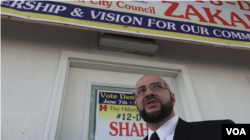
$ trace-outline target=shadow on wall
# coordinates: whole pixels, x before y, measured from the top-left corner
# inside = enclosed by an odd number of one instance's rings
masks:
[[[8,19],[3,19],[2,17],[2,27],[4,27],[1,32],[2,34],[2,39],[5,40],[14,40],[17,42],[35,44],[35,46],[41,46],[44,48],[65,50],[81,52],[81,51],[84,52],[89,51],[92,45],[97,45],[98,43],[97,38],[98,40],[98,32],[89,31],[70,28],[42,24],[36,23],[31,23],[23,21],[12,20]]]
[[[159,43],[161,47],[160,46],[159,52],[160,57],[168,62],[173,63],[185,64],[185,62],[192,63],[208,65],[223,66],[242,67],[250,69],[249,60],[250,62],[250,50],[245,50],[230,48],[215,47],[207,45],[202,45],[187,43],[168,41],[158,40],[157,43]]]

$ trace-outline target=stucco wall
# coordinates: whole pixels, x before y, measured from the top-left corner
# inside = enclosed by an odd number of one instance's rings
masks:
[[[238,123],[249,123],[250,111],[247,109],[250,104],[250,86],[247,80],[246,76],[250,76],[250,51],[239,50],[235,49],[217,48],[201,46],[189,44],[185,44],[177,43],[175,47],[171,47],[173,43],[168,43],[166,47],[162,47],[161,56],[162,59],[167,62],[186,65],[189,72],[189,75],[192,81],[192,84],[199,106],[203,120],[220,119],[224,119],[229,118]],[[161,44],[164,44],[164,41],[161,41]]]
[[[250,86],[245,76],[250,76],[250,51],[233,49],[219,48],[190,44],[156,40],[161,46],[157,54],[153,57],[147,57],[123,54],[115,52],[102,51],[97,49],[98,39],[98,33],[94,32],[53,26],[2,19],[2,40],[1,44],[2,48],[2,139],[5,140],[27,139],[42,140],[44,136],[55,80],[60,57],[62,50],[81,52],[104,55],[110,55],[118,57],[132,57],[139,59],[186,65],[188,69],[189,75],[192,81],[193,87],[203,120],[218,119],[223,119],[227,118],[231,119],[237,123],[250,123],[250,112],[248,108],[250,104]]]

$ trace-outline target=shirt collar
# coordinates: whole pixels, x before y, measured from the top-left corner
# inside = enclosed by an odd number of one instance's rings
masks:
[[[161,140],[165,140],[163,139],[168,138],[166,137],[175,130],[179,117],[176,115],[162,125],[161,127],[157,129],[156,133],[157,133],[160,139]],[[154,132],[155,131],[153,131],[149,128],[148,136],[148,140],[149,140],[151,136]]]

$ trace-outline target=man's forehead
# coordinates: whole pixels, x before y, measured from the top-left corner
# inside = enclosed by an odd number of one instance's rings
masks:
[[[136,88],[144,85],[148,85],[155,82],[164,82],[165,84],[165,82],[160,76],[156,75],[146,75],[144,76],[138,80],[137,85],[136,83]]]

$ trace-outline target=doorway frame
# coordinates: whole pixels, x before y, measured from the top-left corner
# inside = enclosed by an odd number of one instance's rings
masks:
[[[167,76],[176,78],[178,88],[186,121],[202,121],[201,114],[198,105],[188,73],[188,71],[185,65],[179,65],[167,63],[151,61],[141,60],[136,60],[129,58],[124,58],[112,56],[106,56],[94,54],[73,52],[67,51],[63,51],[61,55],[54,88],[53,93],[51,104],[46,127],[44,140],[55,140],[56,136],[57,129],[60,129],[60,122],[59,124],[60,116],[60,112],[63,111],[64,100],[67,83],[68,77],[69,67],[73,67],[88,68],[92,69],[113,71],[120,72],[132,73],[143,74],[157,74],[163,76]],[[84,116],[84,122],[88,122],[88,117]],[[95,84],[95,82],[88,82],[88,86]],[[89,126],[83,126],[83,130],[88,127]],[[89,107],[88,105],[84,108]]]

